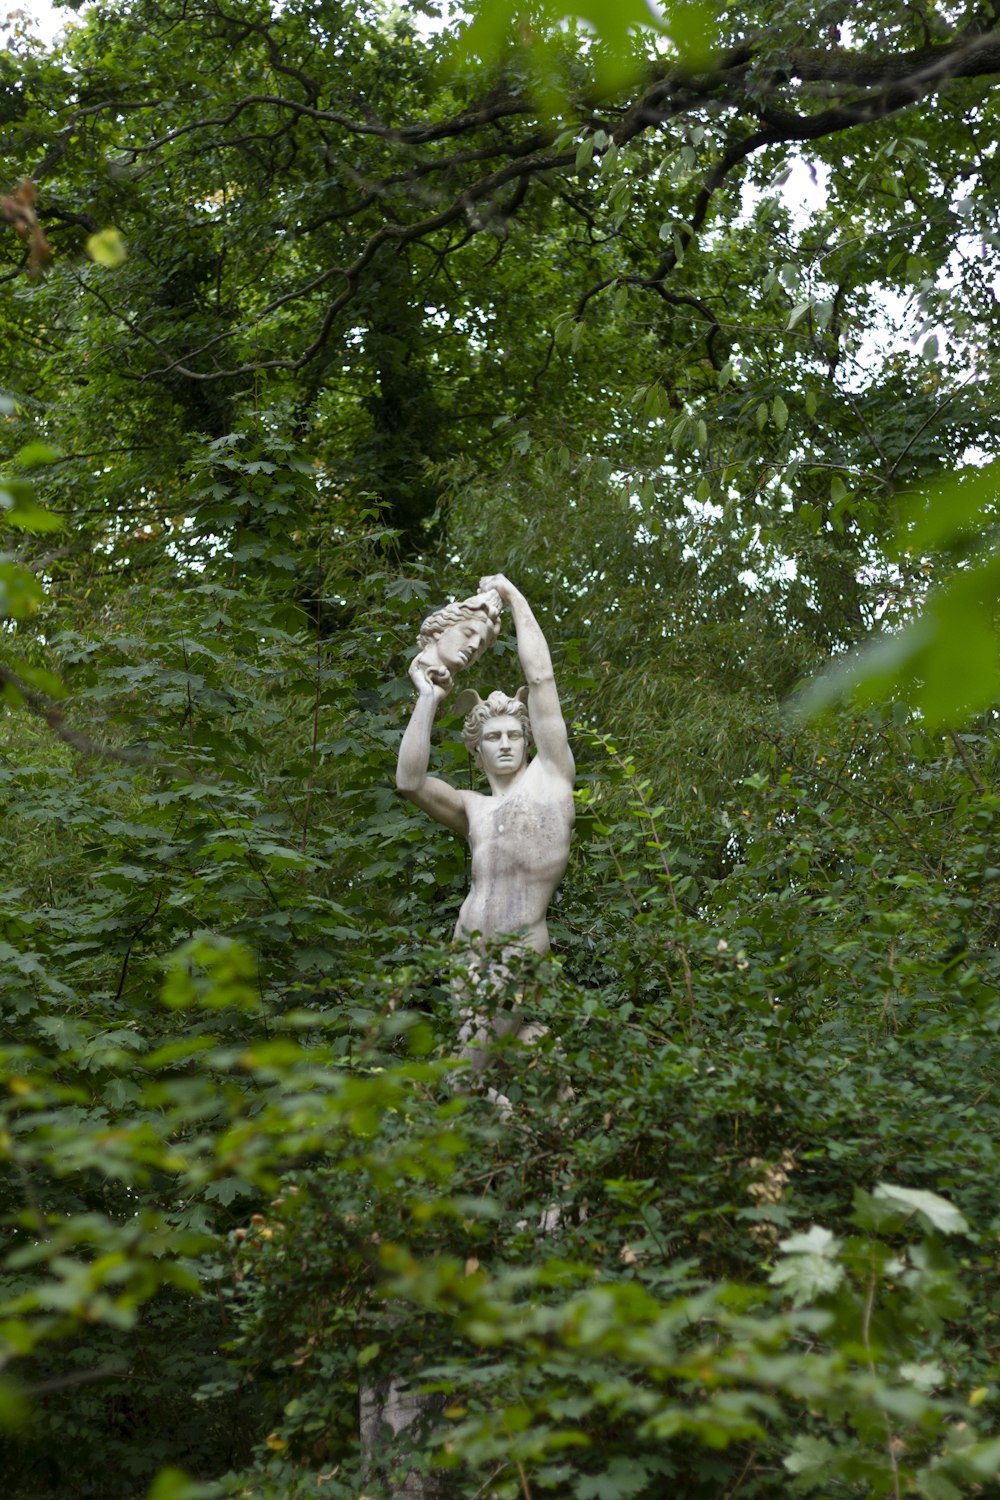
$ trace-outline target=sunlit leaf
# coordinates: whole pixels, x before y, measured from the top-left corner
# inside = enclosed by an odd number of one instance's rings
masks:
[[[28,616],[38,608],[44,597],[44,592],[39,582],[27,569],[13,563],[0,563],[0,618],[6,615],[18,619]]]
[[[982,527],[990,520],[998,520],[998,496],[1000,492],[1000,461],[984,467],[959,471],[949,479],[928,489],[908,502],[901,519],[900,547],[913,553],[947,546],[971,529]]]
[[[110,269],[115,269],[121,266],[127,258],[127,249],[123,238],[119,230],[113,227],[108,227],[89,236],[86,242],[87,253],[94,262]]]
[[[916,1214],[932,1228],[946,1234],[968,1232],[969,1226],[963,1215],[948,1200],[928,1190],[913,1189],[882,1182],[873,1189],[873,1196],[908,1216]]]

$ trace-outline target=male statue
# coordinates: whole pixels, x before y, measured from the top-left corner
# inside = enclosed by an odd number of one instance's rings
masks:
[[[399,790],[425,812],[468,840],[471,847],[471,885],[459,913],[454,939],[469,951],[468,979],[460,992],[468,1004],[459,1038],[463,1055],[479,1073],[488,1062],[489,1029],[482,1012],[514,987],[517,951],[548,952],[547,907],[566,867],[574,815],[572,792],[575,770],[558,698],[548,645],[526,599],[502,574],[482,578],[478,595],[436,611],[423,622],[410,674],[418,697],[400,747],[396,779]],[[496,641],[502,604],[511,609],[525,686],[512,697],[494,691],[485,701],[470,689],[458,696],[456,710],[464,714],[463,739],[490,784],[490,795],[457,789],[428,773],[434,717],[458,673],[473,663]],[[428,1397],[413,1392],[405,1378],[393,1378],[381,1386],[361,1387],[360,1424],[362,1444],[374,1460],[385,1425],[399,1434],[426,1408]],[[518,1030],[527,1041],[545,1028],[522,1026],[517,1008],[496,1011],[490,1024],[497,1037]],[[415,1471],[406,1478],[396,1496],[426,1500],[425,1482]],[[487,1093],[506,1116],[511,1111],[510,1101],[488,1088]],[[556,1209],[543,1214],[543,1230],[559,1220]],[[532,740],[537,754],[528,760]]]
[[[543,955],[550,947],[546,919],[548,906],[567,864],[574,811],[572,792],[575,769],[558,697],[548,645],[527,601],[508,579],[499,573],[480,580],[480,594],[429,617],[421,628],[421,651],[409,670],[419,695],[399,750],[396,785],[405,796],[438,821],[469,840],[471,851],[471,886],[458,915],[454,938],[477,953],[498,937],[516,935],[499,956],[487,960],[486,989],[506,976],[506,964],[521,946]],[[521,666],[527,685],[513,697],[495,691],[485,700],[469,690],[459,695],[455,707],[466,714],[462,737],[490,785],[490,794],[457,789],[428,773],[433,722],[437,708],[450,689],[452,675],[475,660],[496,638],[499,612],[491,603],[496,597],[512,611]],[[498,1036],[518,1028],[519,1015],[497,1015],[492,1026]],[[486,1054],[480,1045],[463,1049],[477,1072],[485,1065]],[[463,1042],[486,1040],[481,1023],[463,1028]],[[537,753],[529,761],[532,741]]]

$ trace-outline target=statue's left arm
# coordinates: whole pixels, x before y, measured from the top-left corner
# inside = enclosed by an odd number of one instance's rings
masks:
[[[503,575],[491,575],[480,580],[480,593],[494,588],[511,611],[516,633],[519,658],[528,689],[528,711],[539,760],[549,769],[572,784],[575,774],[575,766],[559,701],[548,644],[528,602],[520,591]]]

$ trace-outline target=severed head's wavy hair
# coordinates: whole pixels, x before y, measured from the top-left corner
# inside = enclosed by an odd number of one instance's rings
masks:
[[[502,691],[494,691],[484,700],[473,689],[466,689],[455,701],[455,711],[465,714],[462,732],[462,739],[473,758],[478,754],[482,732],[486,723],[493,718],[508,716],[516,718],[524,729],[526,754],[534,743],[527,706],[528,688],[522,686],[512,698]]]
[[[418,649],[422,651],[429,647],[450,627],[470,620],[485,620],[489,628],[489,639],[484,641],[482,651],[494,643],[498,634],[502,607],[500,596],[494,589],[490,591],[448,604],[433,612],[422,621],[418,638]]]

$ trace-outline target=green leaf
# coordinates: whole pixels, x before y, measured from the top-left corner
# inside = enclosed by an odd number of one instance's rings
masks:
[[[119,230],[113,227],[108,227],[89,236],[86,242],[86,252],[95,263],[114,270],[121,266],[127,258],[127,249],[123,238]]]
[[[48,533],[61,528],[65,522],[62,517],[39,506],[34,499],[29,484],[9,480],[4,484],[0,484],[0,507],[5,513],[7,521],[18,529],[35,533]]]
[[[579,1500],[629,1500],[647,1488],[650,1478],[650,1472],[640,1460],[625,1456],[616,1456],[609,1461],[605,1472],[599,1475],[583,1475],[576,1480],[574,1491]]]
[[[907,550],[915,553],[947,546],[970,531],[974,531],[985,523],[990,513],[996,514],[998,494],[1000,490],[1000,460],[983,468],[968,468],[960,471],[943,483],[930,487],[908,502],[901,517],[900,542]]]
[[[1000,551],[980,564],[960,571],[950,583],[931,594],[922,615],[895,634],[878,637],[859,651],[837,662],[798,696],[793,712],[806,718],[849,696],[862,704],[881,701],[903,691],[929,728],[960,725],[972,715],[996,702],[1000,694],[1000,640],[994,623],[996,598],[1000,592]]]
[[[779,432],[783,432],[787,424],[788,416],[788,408],[785,402],[781,396],[777,395],[772,402],[771,413],[773,421]]]
[[[618,89],[634,77],[638,64],[632,41],[634,31],[664,30],[687,65],[695,68],[705,62],[716,33],[715,9],[703,0],[675,0],[664,7],[661,21],[641,0],[582,0],[570,6],[551,0],[533,7],[530,27],[523,25],[524,0],[480,0],[469,7],[473,23],[459,35],[453,54],[453,66],[464,70],[481,62],[491,66],[511,43],[529,53],[540,70],[549,69],[557,54],[553,47],[564,25],[582,18],[591,29],[597,41],[591,60],[599,86]]]
[[[29,686],[53,698],[65,697],[66,692],[65,684],[55,673],[44,667],[37,667],[21,660],[16,660],[13,665],[20,679]]]
[[[45,442],[36,441],[26,445],[19,450],[15,456],[15,461],[19,466],[30,469],[44,466],[57,460],[61,456],[57,450]]]
[[[684,66],[696,71],[710,61],[719,23],[716,4],[709,0],[668,0],[662,6],[663,26],[677,50]],[[605,0],[604,10],[614,10],[614,0]]]
[[[942,1365],[929,1362],[905,1362],[900,1364],[898,1372],[900,1377],[908,1381],[922,1391],[929,1392],[946,1384],[948,1377],[947,1372]]]
[[[792,1236],[780,1243],[785,1256],[774,1268],[768,1278],[771,1284],[779,1287],[792,1298],[793,1305],[802,1306],[817,1297],[836,1290],[843,1280],[844,1270],[835,1259],[841,1245],[829,1231],[815,1224],[805,1233]]]
[[[783,1461],[784,1467],[791,1473],[803,1479],[814,1478],[822,1480],[828,1479],[834,1462],[839,1455],[837,1449],[827,1440],[803,1434],[795,1438],[790,1451]]]
[[[221,1500],[226,1490],[218,1484],[193,1481],[183,1470],[172,1466],[161,1469],[147,1492],[146,1500]]]
[[[977,1480],[990,1481],[1000,1480],[1000,1436],[972,1443],[955,1451],[954,1458],[957,1466],[969,1477]]]
[[[20,565],[9,563],[0,563],[0,618],[7,616],[16,619],[26,618],[36,611],[44,599],[44,591],[34,576]]]
[[[839,1253],[840,1243],[829,1230],[822,1226],[812,1225],[808,1231],[787,1237],[779,1242],[779,1248],[787,1254],[816,1254],[832,1259]]]
[[[928,1190],[913,1189],[881,1182],[873,1189],[873,1197],[907,1217],[915,1214],[930,1227],[944,1234],[969,1233],[969,1226],[963,1215],[947,1200]]]
[[[30,1419],[30,1406],[19,1384],[7,1377],[1,1377],[0,1382],[0,1430],[14,1432],[24,1428]]]
[[[555,320],[553,335],[557,347],[565,347],[571,343],[577,319],[573,313],[566,313],[561,315]]]

